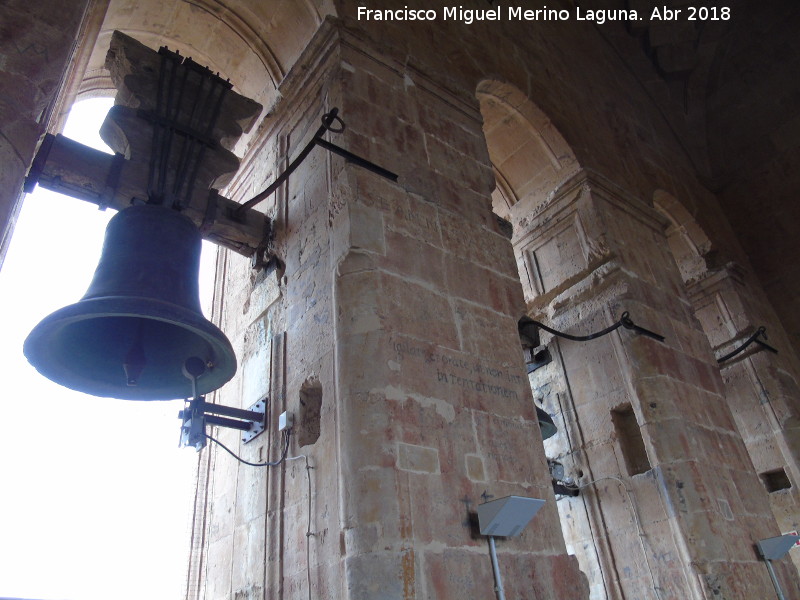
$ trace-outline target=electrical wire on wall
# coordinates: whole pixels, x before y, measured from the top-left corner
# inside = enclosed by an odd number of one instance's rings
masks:
[[[287,429],[282,434],[284,441],[284,447],[281,456],[277,461],[258,463],[250,462],[240,457],[217,439],[205,433],[205,437],[216,444],[240,462],[249,466],[258,467],[272,467],[280,465],[286,458],[289,446],[291,433],[291,429]]]
[[[307,565],[306,569],[307,577],[308,599],[312,600],[311,587],[310,544],[310,538],[314,536],[311,530],[312,506],[312,491],[311,474],[310,472],[313,467],[309,463],[307,455],[300,455],[289,457],[287,455],[290,442],[291,429],[287,429],[282,432],[284,443],[283,450],[279,459],[275,461],[268,461],[260,463],[256,463],[245,460],[238,456],[225,445],[210,435],[206,434],[206,438],[215,443],[240,462],[247,465],[255,467],[276,467],[283,463],[301,459],[305,461],[306,476],[307,482],[307,494],[308,498],[307,511],[306,550]]]
[[[653,589],[658,598],[662,598],[662,589],[658,584],[655,578],[644,542],[645,535],[632,494],[625,482],[621,478],[614,476],[605,476],[589,481],[578,486],[582,490],[604,480],[612,480],[622,485],[628,498],[646,565],[653,585]],[[558,354],[561,367],[561,371],[566,383],[566,396],[571,403],[576,425],[578,429],[580,438],[584,439],[582,428],[577,418],[577,409],[574,403],[572,389],[564,365],[564,360],[559,341],[554,339],[556,349]],[[576,452],[565,419],[565,429],[569,447],[572,453]],[[601,553],[596,542],[594,532],[590,528],[595,553],[599,560]],[[602,567],[600,573],[606,590],[609,590]],[[557,397],[562,416],[564,412],[560,397],[557,393]]]
[[[583,489],[602,481],[609,480],[619,483],[624,489],[628,499],[637,530],[640,543],[650,577],[653,583],[653,589],[660,599],[662,597],[661,593],[662,589],[657,583],[649,561],[648,554],[644,542],[645,533],[644,533],[632,494],[627,485],[621,478],[614,476],[604,476],[580,485],[579,488]]]
[[[564,360],[560,345],[560,341],[554,337],[553,342],[559,358],[559,367],[564,379],[566,387],[566,397],[570,403],[572,412],[575,416],[574,424],[578,431],[578,435],[580,446],[583,447],[585,440],[582,426],[577,416],[577,409],[574,402],[574,398],[572,388],[564,364]],[[609,582],[607,580],[607,575],[601,565],[602,552],[598,546],[595,529],[592,526],[592,521],[586,498],[581,498],[587,521],[589,522],[589,531],[591,535],[592,544],[597,562],[598,570],[608,597]],[[578,452],[574,443],[571,438],[569,425],[567,422],[564,409],[561,403],[561,398],[558,393],[556,396],[565,426],[565,431],[567,438],[568,446],[571,454]],[[589,470],[591,466],[587,464]]]
[[[306,567],[307,575],[308,600],[312,600],[311,587],[310,550],[310,538],[314,536],[311,530],[312,502],[312,491],[311,476],[310,472],[313,468],[309,463],[307,455],[299,455],[286,458],[286,462],[290,461],[303,459],[305,463],[308,491],[307,520],[306,543],[306,553],[307,563]]]

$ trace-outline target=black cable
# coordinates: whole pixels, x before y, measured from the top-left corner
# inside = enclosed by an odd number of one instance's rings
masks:
[[[216,439],[208,434],[204,434],[206,438],[220,446],[223,449],[240,462],[249,466],[258,467],[271,467],[280,465],[286,458],[290,441],[291,430],[286,430],[284,435],[285,439],[285,444],[281,456],[278,460],[273,462],[255,463],[245,460],[238,456],[226,446]]]

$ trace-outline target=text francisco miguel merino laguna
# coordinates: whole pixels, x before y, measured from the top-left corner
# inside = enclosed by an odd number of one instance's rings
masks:
[[[642,21],[646,16],[651,20],[674,21],[679,19],[696,20],[728,20],[731,16],[731,9],[727,7],[684,7],[684,10],[663,6],[655,6],[646,15],[632,9],[583,9],[579,6],[575,6],[574,13],[566,9],[549,9],[545,6],[540,9],[524,9],[518,6],[498,7],[483,9],[466,9],[460,6],[443,7],[439,9],[418,9],[405,6],[401,9],[370,9],[364,6],[358,6],[357,11],[357,20],[388,21],[433,21],[438,19],[460,21],[468,25],[480,21],[565,21],[573,18],[579,21],[591,21],[601,24],[607,21]]]

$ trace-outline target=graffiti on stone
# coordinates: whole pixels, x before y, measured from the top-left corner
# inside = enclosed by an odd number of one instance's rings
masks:
[[[444,352],[435,352],[420,346],[416,346],[407,342],[393,342],[393,349],[400,360],[420,360],[430,365],[430,377],[444,386],[458,388],[496,397],[518,399],[518,395],[513,386],[517,386],[523,382],[522,376],[514,374],[510,370],[492,365],[481,360]]]

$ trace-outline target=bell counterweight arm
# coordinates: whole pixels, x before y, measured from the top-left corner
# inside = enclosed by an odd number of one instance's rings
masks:
[[[722,363],[732,358],[742,352],[754,342],[764,349],[776,354],[779,351],[759,338],[767,339],[766,329],[764,326],[760,326],[753,335],[752,335],[743,343],[737,348],[718,359],[717,360],[718,363]]]
[[[392,181],[397,181],[398,175],[380,166],[322,138],[326,131],[337,133],[344,132],[345,124],[338,115],[338,108],[334,108],[322,117],[322,124],[311,139],[299,154],[289,165],[284,172],[279,175],[274,182],[254,197],[239,206],[238,211],[247,211],[272,194],[296,169],[305,159],[317,145],[344,158],[349,162],[355,164]],[[338,121],[340,127],[334,128],[333,123]]]

